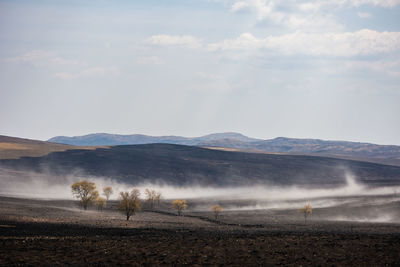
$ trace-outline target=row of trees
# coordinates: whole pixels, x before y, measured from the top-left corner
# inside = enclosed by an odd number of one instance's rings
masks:
[[[155,190],[145,189],[146,199],[150,205],[150,208],[153,209],[155,205],[160,205],[161,196],[162,196],[161,192],[156,192]]]
[[[106,205],[106,204],[109,199],[109,198],[113,193],[113,191],[111,187],[104,187],[103,190],[103,194],[106,198],[101,198],[95,184],[93,182],[89,182],[85,180],[83,181],[72,184],[71,189],[73,194],[76,198],[80,199],[80,203],[82,207],[86,210],[90,204],[94,203],[99,208],[97,209],[102,209],[107,206]]]
[[[110,197],[113,193],[113,189],[110,187],[103,187],[103,194],[106,198],[101,197],[96,187],[95,183],[84,180],[83,181],[77,182],[71,185],[72,195],[79,200],[81,206],[86,210],[90,205],[94,204],[100,210],[105,208]],[[126,215],[127,220],[142,208],[142,203],[140,197],[141,192],[137,189],[134,189],[129,192],[120,192],[119,197],[119,202],[116,208]],[[149,189],[145,189],[146,200],[149,204],[152,210],[156,205],[159,206],[162,195],[161,192]],[[186,200],[176,200],[172,202],[173,209],[176,209],[179,216],[187,207]]]
[[[101,210],[105,208],[110,197],[113,193],[113,189],[109,186],[103,188],[103,194],[106,198],[100,197],[95,184],[85,180],[72,184],[71,189],[74,196],[80,200],[80,204],[85,210],[93,203],[96,205],[97,209]],[[137,189],[134,189],[130,192],[120,192],[119,197],[119,202],[117,208],[126,215],[126,219],[129,220],[132,215],[141,210],[142,206],[140,196],[141,192]],[[153,190],[145,189],[146,200],[149,204],[152,210],[157,204],[159,207],[162,194]],[[172,208],[176,210],[180,217],[187,208],[187,201],[185,200],[177,199],[172,202]],[[304,214],[305,224],[308,216],[312,214],[312,208],[310,204],[307,204],[299,211]],[[220,205],[213,205],[210,210],[214,213],[215,220],[217,220],[219,215],[223,210]]]

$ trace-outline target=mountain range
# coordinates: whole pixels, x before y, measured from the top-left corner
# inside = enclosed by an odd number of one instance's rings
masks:
[[[128,145],[162,143],[197,146],[219,148],[227,148],[251,152],[281,153],[313,155],[328,156],[356,159],[394,165],[400,165],[400,146],[390,145],[381,145],[357,142],[339,141],[329,141],[317,139],[301,139],[280,137],[267,140],[252,138],[246,136],[239,133],[219,133],[198,137],[191,138],[178,136],[150,136],[137,134],[129,135],[124,135],[100,133],[73,137],[60,136],[49,139],[48,142],[72,145],[85,146],[101,146]]]
[[[234,140],[239,142],[248,143],[258,141],[261,139],[250,138],[239,133],[219,133],[211,134],[200,137],[193,137],[193,138],[177,136],[151,136],[139,134],[125,135],[101,133],[97,133],[95,134],[91,134],[80,136],[69,137],[65,136],[59,136],[46,140],[49,142],[72,145],[83,146],[97,146],[128,145],[160,143],[164,143],[186,145],[199,145],[206,144],[209,142],[214,142],[220,140]]]

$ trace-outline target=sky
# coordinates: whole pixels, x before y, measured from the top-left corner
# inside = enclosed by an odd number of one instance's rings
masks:
[[[81,0],[0,0],[0,134],[42,140],[61,135],[70,136],[98,133],[198,136],[219,132],[238,132],[255,138],[268,139],[280,136],[354,141],[400,145],[400,0],[148,0],[144,1],[112,0],[85,1]]]

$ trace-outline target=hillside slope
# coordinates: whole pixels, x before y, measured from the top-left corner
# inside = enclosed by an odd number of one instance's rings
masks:
[[[64,151],[70,149],[76,149],[76,146],[67,145],[41,141],[7,136],[0,135],[0,159],[17,159],[21,157],[38,157],[46,155],[52,152],[60,151]],[[78,147],[81,149],[95,149],[95,147]]]
[[[133,184],[152,182],[175,185],[232,186],[267,184],[317,186],[333,186],[345,183],[346,174],[351,173],[362,182],[372,185],[383,185],[400,184],[400,167],[391,166],[332,158],[295,155],[282,155],[220,151],[191,146],[164,144],[148,144],[141,145],[118,146],[93,150],[69,150],[61,152],[54,152],[42,157],[23,158],[16,160],[0,160],[0,167],[28,170],[39,172],[44,171],[60,175],[66,175],[79,172],[83,176],[91,176],[110,177],[122,182]]]

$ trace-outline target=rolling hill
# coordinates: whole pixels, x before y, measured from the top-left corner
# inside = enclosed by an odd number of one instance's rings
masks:
[[[65,151],[71,149],[94,149],[97,147],[82,146],[78,147],[70,145],[60,144],[35,140],[20,138],[13,137],[0,135],[0,159],[17,159],[21,157],[38,157],[46,155],[52,152],[61,151]]]
[[[79,173],[81,177],[95,176],[112,178],[120,182],[135,184],[148,182],[182,186],[196,185],[220,187],[225,186],[238,186],[264,184],[293,185],[298,185],[310,187],[327,187],[340,185],[345,183],[345,178],[348,173],[355,175],[359,181],[371,185],[387,185],[400,184],[400,167],[349,160],[299,155],[285,155],[223,151],[191,146],[167,144],[146,144],[144,145],[133,145],[115,146],[107,148],[97,148],[93,150],[81,149],[76,149],[50,153],[40,157],[25,157],[18,159],[10,159],[0,160],[0,167],[17,170],[32,171],[37,173],[44,172],[58,176]]]
[[[0,159],[16,159],[21,157],[25,157],[29,156],[34,157],[38,157],[46,155],[52,152],[59,151],[63,151],[76,148],[75,146],[54,143],[28,139],[18,138],[0,135]],[[82,147],[83,150],[86,147]]]

